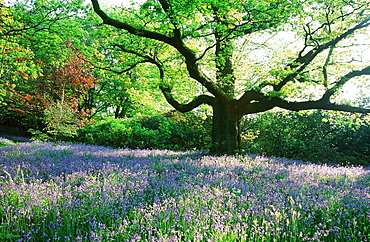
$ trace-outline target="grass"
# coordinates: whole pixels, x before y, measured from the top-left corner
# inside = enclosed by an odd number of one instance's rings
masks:
[[[7,241],[279,241],[370,241],[370,172],[369,167],[321,165],[279,158],[270,158],[256,155],[215,157],[196,152],[175,152],[164,150],[141,150],[115,149],[77,144],[32,142],[8,145],[0,148],[0,241]]]

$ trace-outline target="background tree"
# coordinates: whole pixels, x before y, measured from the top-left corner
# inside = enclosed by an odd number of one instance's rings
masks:
[[[69,41],[83,39],[80,29],[76,28],[77,21],[71,20],[71,16],[86,10],[82,6],[82,1],[78,0],[66,1],[38,1],[40,0],[24,1],[12,1],[12,5],[6,6],[0,3],[0,34],[1,53],[0,80],[22,78],[25,76],[36,76],[41,70],[33,60],[55,61],[54,54],[60,52],[60,46]]]
[[[338,60],[345,55],[345,62],[349,63],[348,59],[356,59],[355,52],[347,52],[359,43],[356,39],[361,32],[367,30],[370,24],[369,5],[368,1],[219,1],[212,0],[202,1],[154,0],[144,2],[139,10],[132,9],[122,9],[123,14],[119,16],[113,14],[109,15],[101,9],[97,0],[92,0],[94,10],[106,24],[122,30],[121,38],[116,40],[115,46],[125,53],[129,63],[124,63],[132,68],[141,63],[150,63],[158,67],[160,80],[159,86],[166,99],[173,107],[182,112],[190,111],[204,104],[210,105],[213,111],[212,152],[232,154],[238,152],[240,141],[240,119],[245,115],[266,111],[276,107],[295,111],[313,109],[323,109],[369,113],[369,109],[354,107],[334,102],[335,94],[348,83],[370,73],[369,63],[359,62],[344,65]],[[288,45],[290,51],[278,50],[285,55],[279,55],[275,52],[267,56],[265,47],[270,38],[280,31],[291,31],[296,43]],[[186,88],[184,81],[195,81],[199,88],[191,101],[179,98],[176,87]],[[257,62],[266,62],[262,69],[249,73],[248,63],[240,64],[252,56]],[[255,50],[246,52],[246,46],[253,46]],[[266,56],[269,60],[263,61],[262,56]],[[260,55],[256,55],[256,49],[260,51]],[[289,42],[291,37],[284,40]]]
[[[2,1],[0,3],[0,110],[0,121],[6,115],[8,114],[6,107],[9,96],[8,89],[14,88],[14,83],[25,77],[35,75],[37,72],[33,58],[34,53],[28,46],[22,45],[22,41],[26,38],[22,34],[24,27],[21,22],[14,17],[14,9],[4,5]]]
[[[87,93],[96,86],[97,79],[92,76],[91,66],[84,60],[84,56],[69,43],[67,43],[68,57],[63,65],[56,66],[48,64],[40,60],[39,63],[43,70],[42,75],[36,78],[23,79],[23,85],[19,84],[11,91],[14,95],[10,98],[14,101],[10,103],[10,107],[14,110],[22,114],[29,119],[38,120],[47,120],[46,127],[57,127],[51,121],[57,121],[57,116],[64,120],[64,125],[69,124],[76,124],[78,120],[82,121],[82,119],[90,115],[90,109],[86,109],[81,105]],[[70,113],[69,120],[63,116],[63,112]],[[64,55],[60,57],[64,60]]]
[[[132,43],[140,41],[138,38],[127,38],[121,35],[120,30],[111,27],[106,25],[98,27],[95,26],[97,21],[99,21],[99,17],[95,13],[88,16],[85,27],[89,35],[88,40],[85,44],[83,52],[94,67],[96,75],[100,79],[98,88],[94,89],[90,94],[90,105],[93,105],[95,112],[94,117],[101,116],[112,116],[116,118],[121,118],[130,117],[138,115],[155,115],[170,108],[158,87],[158,80],[157,69],[144,58],[138,59],[135,53],[127,53],[125,46],[132,46]],[[136,46],[136,50],[144,54],[148,48],[155,49],[149,41],[142,41],[140,46]],[[119,15],[123,13],[115,8],[109,10],[112,14]]]
[[[1,51],[0,85],[4,97],[0,107],[2,109],[0,120],[1,124],[21,126],[27,129],[31,127],[35,129],[41,129],[45,126],[51,126],[42,121],[47,113],[44,109],[59,110],[51,106],[64,107],[65,111],[73,112],[73,118],[80,118],[88,115],[89,109],[81,105],[87,94],[88,90],[94,87],[95,77],[93,79],[91,66],[87,63],[85,57],[76,49],[84,45],[87,38],[87,33],[83,27],[82,21],[89,10],[80,0],[58,1],[41,1],[37,0],[27,1],[18,0],[7,6],[1,5],[0,41]]]
[[[94,75],[99,79],[96,88],[91,89],[90,88],[81,106],[85,109],[93,110],[90,114],[90,118],[97,119],[104,117],[125,118],[141,115],[154,115],[167,109],[168,109],[168,105],[161,95],[159,91],[155,89],[149,79],[144,76],[142,72],[138,73],[135,71],[127,72],[122,75],[118,75],[110,70],[105,70],[95,66]]]

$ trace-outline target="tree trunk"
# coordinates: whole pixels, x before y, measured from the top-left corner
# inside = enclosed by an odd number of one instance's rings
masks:
[[[240,148],[240,134],[239,130],[240,124],[240,116],[236,112],[232,111],[236,109],[231,102],[226,105],[224,105],[217,101],[217,104],[213,106],[213,118],[212,135],[212,139],[211,154],[227,154],[232,155],[238,153]]]

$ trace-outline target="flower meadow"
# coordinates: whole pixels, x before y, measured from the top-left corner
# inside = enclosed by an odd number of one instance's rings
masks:
[[[14,142],[6,138],[0,137],[0,147],[3,146],[5,146],[13,143]]]
[[[6,145],[0,148],[0,241],[274,241],[370,241],[370,172],[369,167],[316,164],[280,158],[271,158],[257,155],[225,156],[217,157],[195,152],[176,152],[165,150],[140,150],[118,149],[80,144],[32,142]]]

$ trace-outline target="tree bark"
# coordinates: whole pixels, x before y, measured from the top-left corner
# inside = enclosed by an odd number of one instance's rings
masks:
[[[212,137],[212,141],[210,153],[215,154],[228,154],[230,155],[238,153],[240,149],[240,133],[239,129],[240,125],[240,115],[233,111],[236,109],[234,102],[229,102],[225,105],[218,101],[213,106],[213,114]]]

